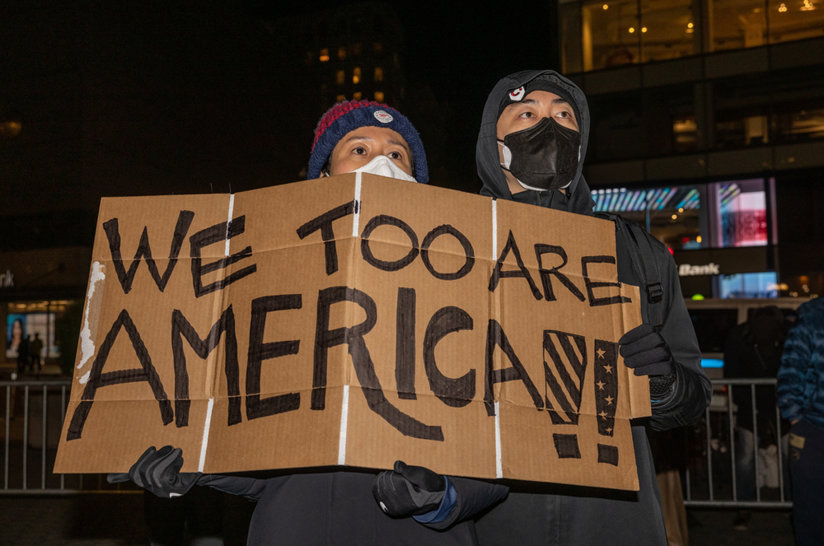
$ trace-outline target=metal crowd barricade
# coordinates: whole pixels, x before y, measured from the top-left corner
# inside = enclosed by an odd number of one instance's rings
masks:
[[[52,470],[69,396],[71,381],[62,379],[54,380],[30,380],[0,381],[0,395],[2,399],[3,471],[1,494],[54,494],[136,492],[134,487],[108,484],[103,474],[87,474],[55,475]],[[778,488],[766,488],[766,493],[756,485],[753,499],[738,499],[737,483],[735,418],[737,413],[748,410],[753,416],[754,473],[758,473],[759,461],[763,456],[759,451],[757,399],[760,387],[775,390],[776,379],[713,379],[714,401],[707,409],[703,421],[694,427],[682,429],[686,439],[685,445],[691,452],[684,474],[684,505],[696,507],[788,508],[792,506],[787,488],[786,449],[777,447]],[[749,388],[752,400],[749,408],[737,408],[732,387]],[[785,435],[777,408],[775,408],[776,439],[784,439]],[[753,483],[758,484],[758,477],[753,475]]]
[[[67,379],[25,379],[21,380],[0,381],[0,407],[2,411],[2,433],[3,473],[0,494],[16,495],[132,492],[129,487],[108,485],[103,474],[54,474],[52,471],[69,397],[71,382]]]
[[[771,397],[775,398],[776,378],[753,378],[749,379],[713,379],[713,403],[706,409],[704,419],[692,429],[685,429],[685,434],[691,434],[693,439],[701,439],[699,450],[688,441],[686,445],[692,445],[692,452],[687,467],[684,472],[684,504],[689,507],[760,508],[792,508],[789,490],[786,428],[782,423],[778,408],[774,405],[775,458],[777,462],[778,487],[759,485],[759,468],[765,468],[772,454],[759,450],[759,420],[769,419],[770,415],[762,415],[757,409],[758,396],[767,396],[764,391],[769,389]],[[754,485],[753,498],[739,498],[738,481],[742,471],[738,467],[736,455],[741,446],[737,445],[736,416],[748,411],[752,417],[753,453],[752,476],[748,476]],[[749,407],[739,407],[736,403],[734,394],[735,388],[749,389],[750,399]]]

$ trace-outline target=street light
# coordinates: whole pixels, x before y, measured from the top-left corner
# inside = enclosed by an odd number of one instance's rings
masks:
[[[9,111],[4,113],[0,119],[0,136],[10,138],[18,136],[22,130],[22,122],[18,112]]]

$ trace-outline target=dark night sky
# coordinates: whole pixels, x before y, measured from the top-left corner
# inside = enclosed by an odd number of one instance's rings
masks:
[[[299,60],[279,58],[263,22],[283,15],[310,13],[325,3],[276,9],[266,0],[225,0],[221,2],[111,2],[79,0],[56,4],[45,0],[30,0],[15,7],[0,6],[0,115],[14,114],[24,122],[20,136],[0,140],[0,215],[67,209],[95,210],[100,196],[236,191],[296,180],[306,162],[317,112],[300,101]],[[425,113],[418,119],[407,112],[422,134],[436,184],[475,192],[474,144],[484,98],[499,77],[523,68],[552,67],[551,2],[528,1],[506,10],[503,5],[484,10],[479,3],[391,2],[404,28],[405,47],[402,53],[409,97],[429,97]],[[336,2],[356,9],[364,9],[360,3]],[[373,3],[373,9],[385,9],[388,4]]]

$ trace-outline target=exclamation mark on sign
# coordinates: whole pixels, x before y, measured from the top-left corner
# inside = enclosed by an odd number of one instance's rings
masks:
[[[545,405],[553,424],[578,426],[583,384],[587,360],[586,343],[584,336],[546,329],[544,333],[544,366],[546,386]],[[553,438],[558,458],[581,458],[577,434],[573,433],[554,433]]]
[[[618,344],[596,339],[594,346],[595,392],[598,433],[603,436],[612,437],[614,433],[615,417],[618,395],[617,364]],[[598,443],[598,462],[618,466],[618,446]]]

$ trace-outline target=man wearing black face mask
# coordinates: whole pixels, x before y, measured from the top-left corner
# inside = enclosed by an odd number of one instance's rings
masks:
[[[505,106],[498,120],[497,128],[501,166],[505,173],[510,190],[514,194],[529,190],[541,192],[562,189],[568,187],[576,173],[579,164],[580,136],[576,120],[570,104],[567,100],[552,92],[537,89],[530,92],[528,96]],[[524,88],[520,87],[508,95],[519,97],[525,94]]]
[[[618,281],[640,286],[643,324],[625,334],[618,342],[625,363],[637,375],[649,375],[653,417],[631,424],[640,489],[634,492],[545,484],[514,484],[507,499],[478,521],[480,544],[560,544],[668,544],[646,427],[661,431],[696,422],[703,415],[711,397],[711,385],[700,366],[700,351],[681,293],[675,265],[666,247],[646,233],[615,217]],[[589,113],[585,95],[573,82],[554,71],[522,71],[499,80],[485,104],[476,150],[476,161],[484,195],[592,216],[594,204],[582,171],[589,133]],[[650,268],[657,273],[656,283],[648,283]]]

